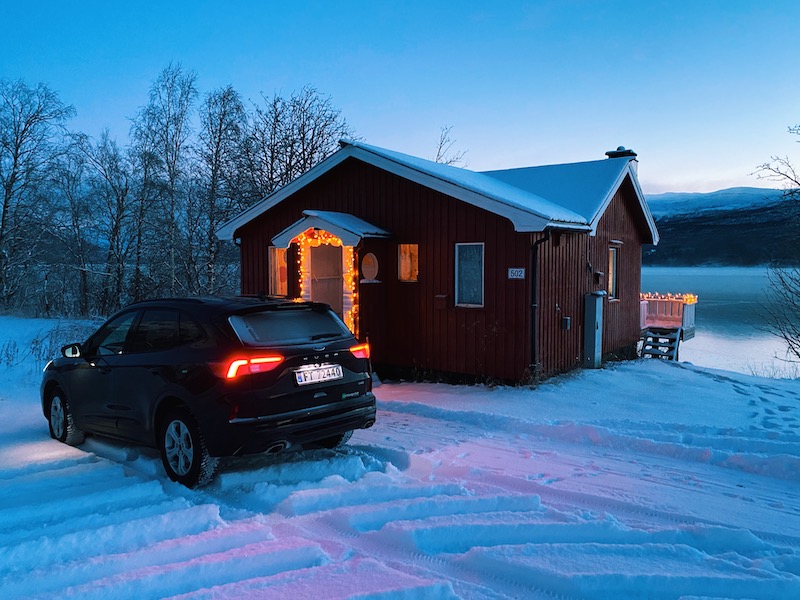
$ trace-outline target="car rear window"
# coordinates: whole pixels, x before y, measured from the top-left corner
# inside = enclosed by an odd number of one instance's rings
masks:
[[[352,335],[342,321],[333,312],[303,307],[303,308],[280,309],[230,316],[229,321],[235,332],[243,344],[253,346],[316,342],[317,341],[338,339]]]

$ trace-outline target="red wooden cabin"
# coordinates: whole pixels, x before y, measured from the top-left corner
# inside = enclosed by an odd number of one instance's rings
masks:
[[[219,232],[220,237],[237,240],[241,250],[242,293],[278,295],[329,302],[361,339],[369,339],[376,372],[398,368],[420,374],[461,374],[471,378],[524,381],[582,366],[599,366],[599,356],[625,352],[636,346],[640,333],[641,244],[657,244],[658,234],[637,179],[635,153],[620,148],[604,160],[480,173],[441,164],[357,142],[343,141],[340,150],[305,174],[225,224]]]

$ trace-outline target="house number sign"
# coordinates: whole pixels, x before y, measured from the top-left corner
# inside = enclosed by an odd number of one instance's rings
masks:
[[[508,280],[521,279],[525,279],[525,268],[508,268]]]

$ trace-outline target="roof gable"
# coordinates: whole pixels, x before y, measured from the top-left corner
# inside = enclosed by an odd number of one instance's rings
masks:
[[[435,162],[359,142],[342,140],[341,149],[293,181],[223,225],[216,233],[221,238],[233,238],[237,230],[349,158],[354,158],[424,186],[509,219],[517,232],[539,232],[549,228],[594,232],[597,222],[626,175],[630,175],[652,233],[657,241],[657,233],[634,173],[628,165],[629,160],[620,158],[594,162],[481,173]],[[584,176],[570,168],[580,165],[593,165],[603,163],[587,170],[586,175],[591,182],[582,188],[568,185],[575,178]],[[562,182],[572,191],[558,191],[558,180],[563,177]],[[612,163],[613,167],[606,167],[604,163]],[[615,183],[610,182],[616,172]]]
[[[658,235],[653,218],[640,187],[629,157],[583,162],[520,168],[482,172],[482,174],[519,188],[539,195],[582,216],[590,226],[594,233],[603,214],[626,177],[630,178],[654,244],[658,242]]]

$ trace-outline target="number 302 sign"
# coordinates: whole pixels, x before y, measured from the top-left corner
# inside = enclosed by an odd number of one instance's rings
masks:
[[[525,268],[508,268],[508,279],[510,280],[521,279],[525,279]]]

